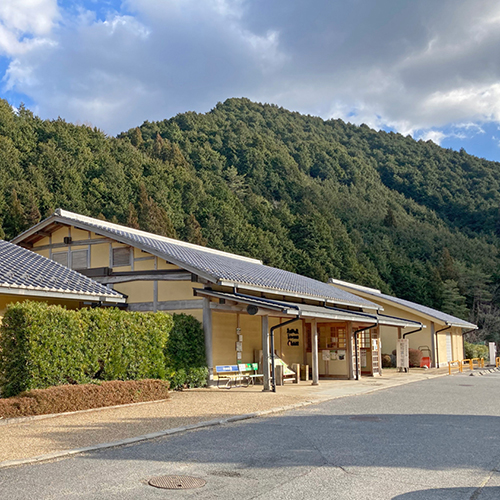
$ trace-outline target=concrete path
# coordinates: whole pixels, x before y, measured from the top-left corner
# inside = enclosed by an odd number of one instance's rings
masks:
[[[171,433],[177,429],[185,430],[187,426],[197,426],[205,422],[213,425],[238,416],[257,416],[265,412],[282,411],[284,407],[290,408],[313,402],[319,402],[337,398],[368,393],[374,391],[447,374],[447,370],[424,370],[416,369],[407,374],[385,369],[383,377],[363,378],[359,381],[335,380],[321,381],[319,386],[312,387],[309,381],[277,387],[277,393],[264,393],[261,386],[229,389],[202,389],[173,392],[169,401],[150,403],[64,414],[49,418],[37,417],[31,420],[21,419],[0,420],[0,467],[57,457],[88,449],[148,438]]]

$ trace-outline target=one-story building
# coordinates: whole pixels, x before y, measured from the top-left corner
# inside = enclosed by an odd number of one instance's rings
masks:
[[[389,329],[384,326],[380,326],[380,333],[383,353],[389,354],[396,349],[397,339],[405,337],[409,339],[410,348],[422,350],[425,356],[429,355],[433,367],[447,366],[449,361],[464,359],[464,345],[463,338],[464,334],[476,329],[477,325],[429,307],[382,293],[378,290],[338,280],[331,278],[328,283],[339,289],[350,292],[377,304],[384,308],[384,314],[395,316],[421,323],[425,328],[413,330],[401,328],[395,329]]]
[[[417,320],[382,315],[383,306],[352,293],[301,275],[264,265],[262,261],[176,240],[58,209],[54,214],[15,238],[13,242],[86,275],[106,286],[126,295],[129,311],[163,311],[192,314],[202,322],[205,334],[206,354],[211,380],[216,365],[259,362],[264,376],[264,388],[268,389],[271,383],[269,372],[270,353],[274,352],[288,365],[298,364],[311,366],[313,384],[317,384],[320,378],[355,378],[361,375],[380,375],[382,370],[380,360],[380,328],[403,329],[419,328],[424,326]]]
[[[71,309],[79,308],[86,304],[118,304],[125,303],[126,298],[117,292],[43,256],[8,242],[0,240],[0,322],[9,304],[27,300],[40,301],[64,306]]]

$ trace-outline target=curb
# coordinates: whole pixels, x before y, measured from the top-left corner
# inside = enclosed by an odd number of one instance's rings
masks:
[[[321,399],[307,400],[302,402],[246,414],[237,415],[222,419],[217,419],[165,430],[116,441],[98,444],[80,448],[60,451],[23,459],[11,460],[0,462],[0,469],[43,462],[87,452],[127,445],[193,430],[221,425],[264,416],[317,404],[332,400],[355,396],[360,396],[399,386],[449,375],[447,373],[429,376],[424,379],[407,381],[402,381],[398,384],[390,385],[386,387],[375,387],[356,394],[348,394],[325,397]],[[42,415],[37,417],[56,417],[62,414],[53,414],[51,415]],[[89,409],[71,413],[94,411],[100,409]],[[33,417],[20,417],[29,420],[34,419],[38,416]],[[141,404],[154,403],[152,402],[138,403]],[[100,408],[103,409],[109,409],[110,407]],[[126,405],[120,405],[117,407],[122,407]]]

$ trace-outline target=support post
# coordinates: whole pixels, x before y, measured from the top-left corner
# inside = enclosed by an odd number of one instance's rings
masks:
[[[263,391],[270,391],[270,373],[269,350],[270,349],[269,342],[269,319],[267,315],[263,315],[261,320],[262,332],[262,350],[263,356],[262,361],[263,383]]]
[[[205,344],[206,359],[206,363],[208,368],[208,386],[213,385],[213,367],[212,334],[212,312],[210,308],[210,299],[205,297],[203,300],[203,325]]]
[[[312,323],[311,333],[312,339],[311,338],[312,356],[312,385],[319,385],[319,366],[318,343],[318,339],[317,320],[313,318]]]

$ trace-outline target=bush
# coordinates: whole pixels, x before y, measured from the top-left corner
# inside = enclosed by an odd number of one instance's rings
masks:
[[[192,316],[184,314],[173,314],[173,327],[170,333],[168,341],[165,348],[165,355],[167,370],[167,379],[170,381],[172,389],[181,389],[185,387],[202,387],[206,385],[208,372],[206,365],[204,334],[202,326],[198,320]]]
[[[409,367],[420,367],[420,362],[423,355],[422,351],[421,351],[417,349],[409,348]]]
[[[465,359],[482,358],[489,359],[489,349],[487,345],[481,344],[474,344],[465,342]]]
[[[58,306],[50,306],[44,303],[28,301],[10,305],[6,311],[0,331],[0,390],[3,397],[13,396],[23,391],[65,384],[83,384],[93,379],[108,380],[133,380],[166,377],[164,350],[173,323],[172,316],[161,313],[142,313],[122,311],[115,308],[84,309],[75,311]]]
[[[391,355],[387,354],[383,354],[382,357],[382,367],[384,368],[388,368],[392,367],[392,362]]]
[[[81,385],[63,385],[46,389],[40,389],[24,392],[15,397],[0,399],[0,418],[7,418],[66,412],[140,402],[160,400],[168,398],[169,382],[159,380],[141,380],[139,381],[111,381]]]

